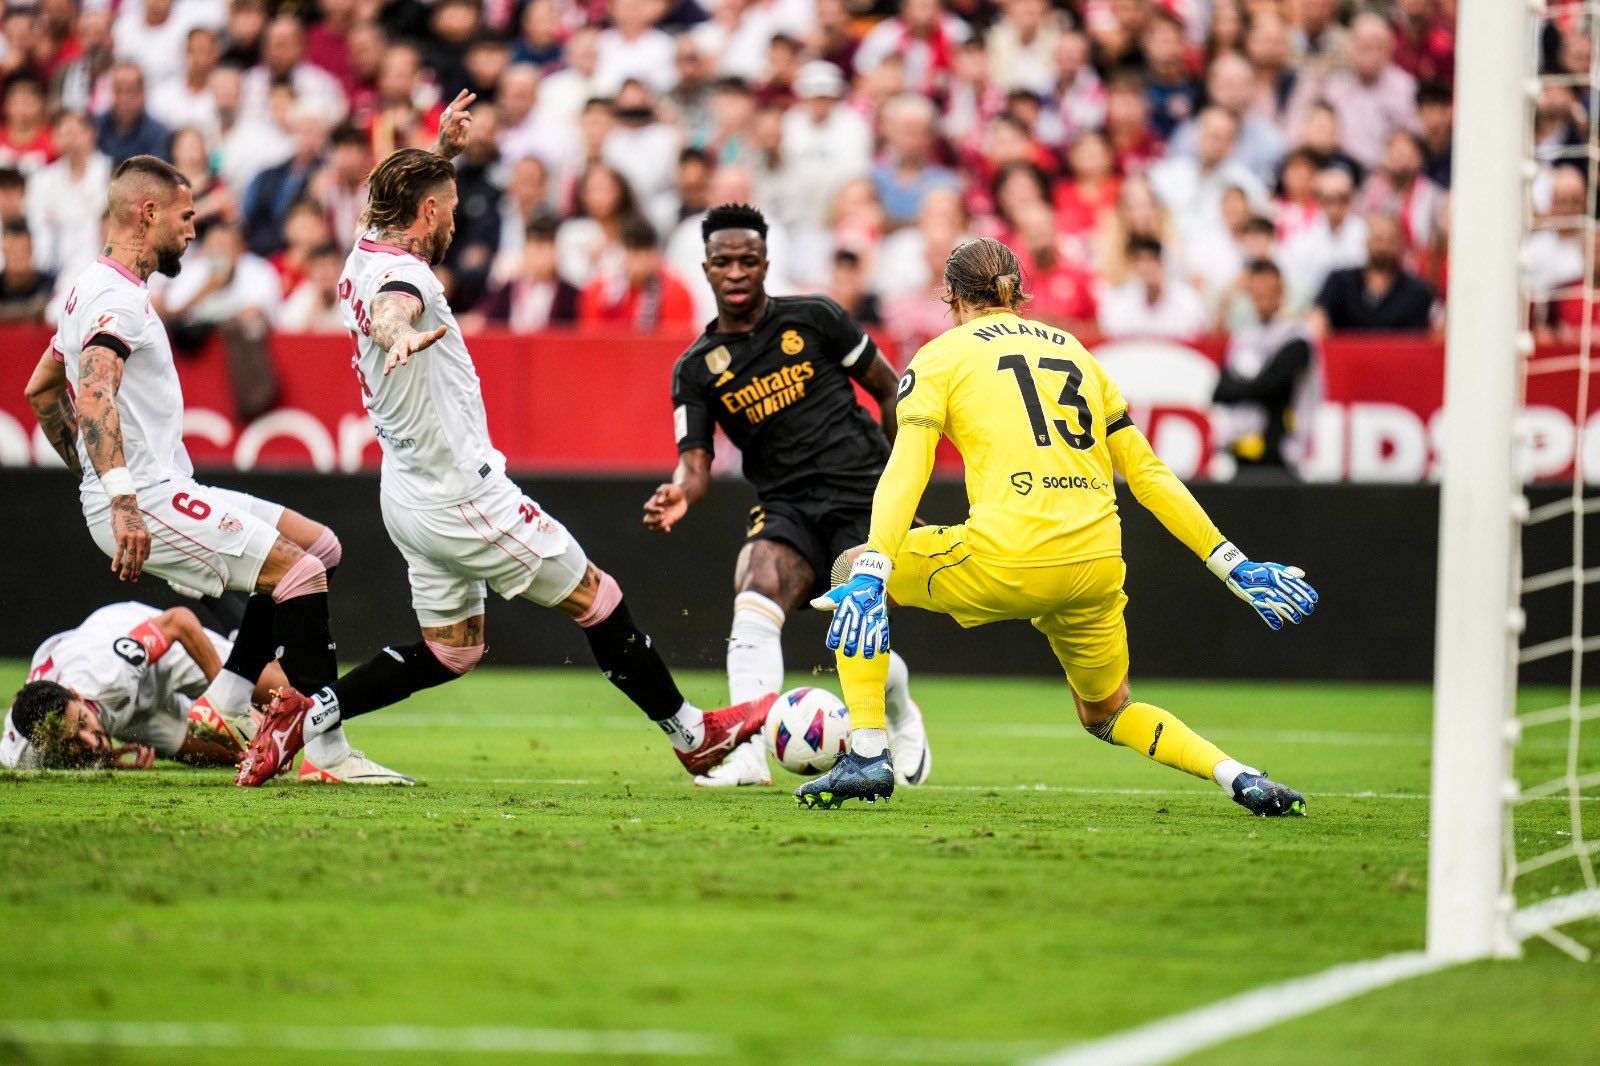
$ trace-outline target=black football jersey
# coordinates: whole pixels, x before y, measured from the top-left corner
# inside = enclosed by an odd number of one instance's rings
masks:
[[[719,427],[743,454],[743,471],[763,499],[823,496],[834,490],[871,495],[890,451],[879,424],[858,401],[852,382],[865,374],[879,353],[873,341],[835,300],[821,295],[769,297],[766,312],[753,331],[718,334],[712,325],[674,364],[672,390],[679,453],[695,449],[713,450],[713,427]]]

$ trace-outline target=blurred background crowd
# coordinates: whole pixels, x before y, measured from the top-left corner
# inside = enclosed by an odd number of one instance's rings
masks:
[[[697,225],[709,203],[755,202],[771,219],[772,291],[827,291],[902,344],[914,345],[947,325],[934,294],[945,254],[966,235],[993,234],[1017,248],[1029,273],[1034,315],[1094,334],[1191,337],[1244,330],[1301,332],[1438,330],[1449,234],[1454,0],[457,0],[11,0],[0,25],[0,315],[52,320],[70,277],[97,254],[108,169],[145,151],[169,158],[193,181],[201,232],[180,276],[152,288],[181,345],[222,330],[241,344],[270,330],[339,330],[334,283],[359,224],[365,171],[394,147],[432,144],[443,103],[464,87],[478,93],[471,145],[460,160],[457,238],[442,270],[463,325],[531,331],[574,323],[691,328],[712,316]],[[1538,103],[1539,207],[1552,224],[1529,241],[1529,271],[1547,296],[1583,277],[1588,91],[1549,83]],[[1588,72],[1591,27],[1577,16],[1552,20],[1542,62],[1547,70]],[[1575,331],[1579,314],[1549,299],[1540,328]]]

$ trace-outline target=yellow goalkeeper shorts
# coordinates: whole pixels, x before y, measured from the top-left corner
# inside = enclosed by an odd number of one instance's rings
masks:
[[[1123,612],[1127,599],[1123,590],[1126,568],[1121,556],[1035,567],[1002,567],[973,556],[964,546],[965,525],[918,527],[910,530],[894,562],[887,589],[894,604],[947,614],[967,629],[998,620],[1028,619],[1046,635],[1075,692],[1086,701],[1099,701],[1113,694],[1128,675],[1129,651]]]

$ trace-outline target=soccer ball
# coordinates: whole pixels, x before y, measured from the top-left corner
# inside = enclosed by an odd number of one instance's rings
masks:
[[[848,710],[839,697],[822,688],[802,687],[781,694],[770,709],[764,731],[769,750],[785,769],[802,776],[811,776],[828,771],[848,749],[850,725]]]

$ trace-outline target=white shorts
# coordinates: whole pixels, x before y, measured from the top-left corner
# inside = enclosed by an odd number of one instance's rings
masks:
[[[213,597],[227,590],[255,592],[257,579],[279,536],[276,526],[285,508],[241,492],[202,485],[191,480],[173,480],[139,491],[139,505],[151,537],[151,551],[143,570],[172,584]],[[110,558],[116,557],[109,498],[99,490],[81,493],[82,511],[94,542]]]
[[[380,492],[382,514],[389,535],[407,562],[413,607],[423,627],[450,626],[484,612],[486,586],[507,599],[521,596],[547,607],[568,599],[587,569],[587,557],[562,524],[539,507],[508,478],[499,477],[468,503],[421,509],[405,505]]]

